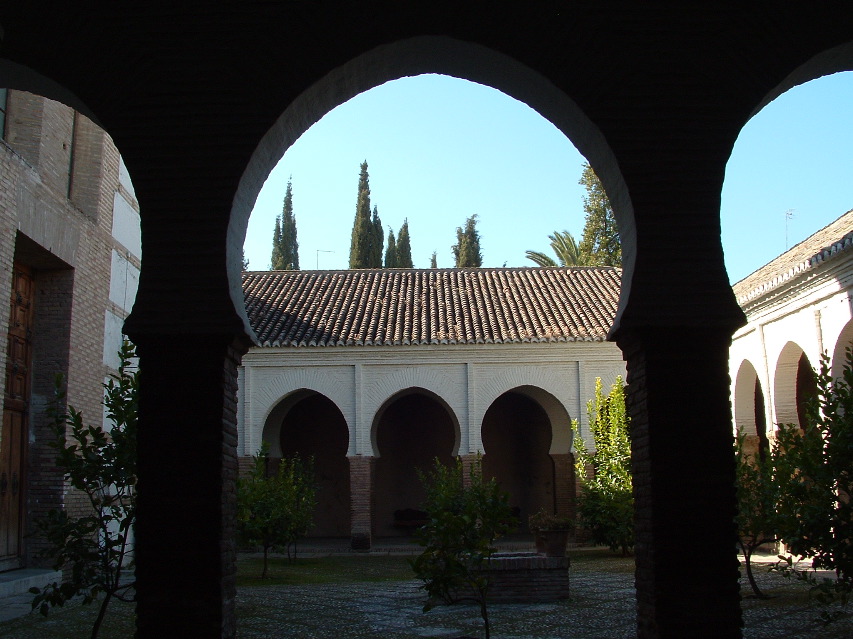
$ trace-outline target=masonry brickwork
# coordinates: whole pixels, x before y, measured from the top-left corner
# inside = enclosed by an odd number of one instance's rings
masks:
[[[4,140],[0,140],[0,299],[10,299],[13,265],[16,261],[33,268],[35,284],[29,423],[29,446],[26,455],[24,565],[37,565],[42,544],[33,522],[51,508],[61,506],[73,513],[81,513],[87,505],[80,495],[68,489],[54,463],[55,451],[47,445],[52,436],[46,410],[53,397],[56,374],[62,374],[68,403],[81,411],[88,422],[102,423],[102,382],[112,370],[105,360],[105,311],[109,308],[122,319],[128,313],[109,301],[112,251],[121,247],[112,235],[114,198],[119,189],[119,153],[111,139],[93,121],[60,103],[30,93],[9,90]],[[10,322],[8,302],[0,304],[0,328]],[[5,368],[7,343],[0,339],[0,367]]]

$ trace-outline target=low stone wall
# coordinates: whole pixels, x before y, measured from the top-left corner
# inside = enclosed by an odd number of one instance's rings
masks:
[[[565,557],[548,557],[535,553],[498,553],[492,556],[488,570],[493,581],[489,591],[489,601],[510,603],[515,602],[541,602],[569,598],[569,559]]]

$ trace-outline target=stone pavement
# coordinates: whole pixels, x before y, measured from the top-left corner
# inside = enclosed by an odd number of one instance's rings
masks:
[[[390,639],[484,637],[478,608],[469,604],[435,608],[426,614],[422,610],[424,599],[415,580],[337,584],[243,587],[237,593],[238,635],[239,639],[270,639],[281,636],[303,639],[346,639],[377,638]],[[491,604],[492,639],[618,639],[635,637],[635,593],[629,560],[577,560],[571,570],[572,595],[568,601],[536,604]],[[853,611],[827,628],[816,622],[821,608],[808,602],[800,587],[760,568],[755,572],[763,587],[777,598],[765,602],[744,598],[745,639],[848,639],[853,636]],[[63,616],[74,614],[73,609],[52,612],[49,619],[36,622],[30,617],[0,624],[0,636],[17,639],[70,638],[62,632]],[[316,544],[300,548],[300,556],[352,553],[343,546]],[[104,633],[103,638],[131,636],[132,618],[127,606],[109,613],[128,617],[112,634]],[[376,548],[375,553],[410,554],[418,549],[403,541]],[[701,570],[700,553],[684,558],[685,571]],[[509,544],[507,549],[520,550],[523,544]],[[747,593],[748,585],[742,583],[742,592]],[[0,600],[0,612],[7,603]],[[713,630],[713,619],[706,620]]]

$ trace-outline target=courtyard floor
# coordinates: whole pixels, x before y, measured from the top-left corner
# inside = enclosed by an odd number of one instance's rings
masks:
[[[341,548],[316,546],[302,550],[300,557],[341,556],[331,573],[322,561],[308,561],[297,570],[278,561],[276,577],[268,584],[245,574],[256,569],[258,559],[241,555],[241,581],[237,597],[238,637],[245,639],[284,637],[311,639],[381,638],[388,639],[482,637],[482,624],[477,607],[464,605],[436,608],[426,614],[422,612],[424,597],[417,582],[407,576],[406,556],[417,549],[404,543],[388,546],[370,554],[354,555]],[[493,639],[615,639],[635,637],[635,603],[632,560],[616,557],[603,550],[583,549],[572,553],[570,600],[535,604],[491,604],[490,609]],[[744,598],[745,639],[804,638],[839,639],[853,637],[853,610],[846,610],[843,617],[826,627],[819,622],[821,607],[809,601],[805,587],[758,567],[759,582],[773,598],[765,601]],[[39,639],[87,637],[96,611],[92,606],[73,605],[51,612],[47,619],[34,613],[0,623],[0,638]],[[127,638],[133,635],[133,615],[131,606],[119,604],[110,610],[101,639]],[[685,571],[701,570],[701,555],[685,558]],[[750,588],[742,582],[742,592],[746,594]],[[0,601],[0,610],[10,602]]]

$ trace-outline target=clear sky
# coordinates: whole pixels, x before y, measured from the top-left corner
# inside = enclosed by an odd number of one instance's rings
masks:
[[[485,266],[534,266],[525,256],[526,249],[550,252],[548,234],[566,229],[580,239],[584,222],[580,176],[584,159],[561,132],[528,106],[488,87],[444,76],[426,75],[393,81],[359,95],[327,114],[288,149],[261,191],[250,220],[244,252],[252,270],[268,269],[275,218],[280,213],[287,181],[291,177],[302,269],[347,269],[360,163],[368,160],[372,204],[376,204],[387,235],[389,225],[396,233],[408,217],[414,266],[427,268],[432,251],[437,251],[438,267],[454,266],[450,247],[456,241],[455,229],[477,213]],[[829,76],[792,89],[762,110],[743,129],[727,166],[721,206],[722,239],[731,282],[735,282],[853,207],[853,72]]]

